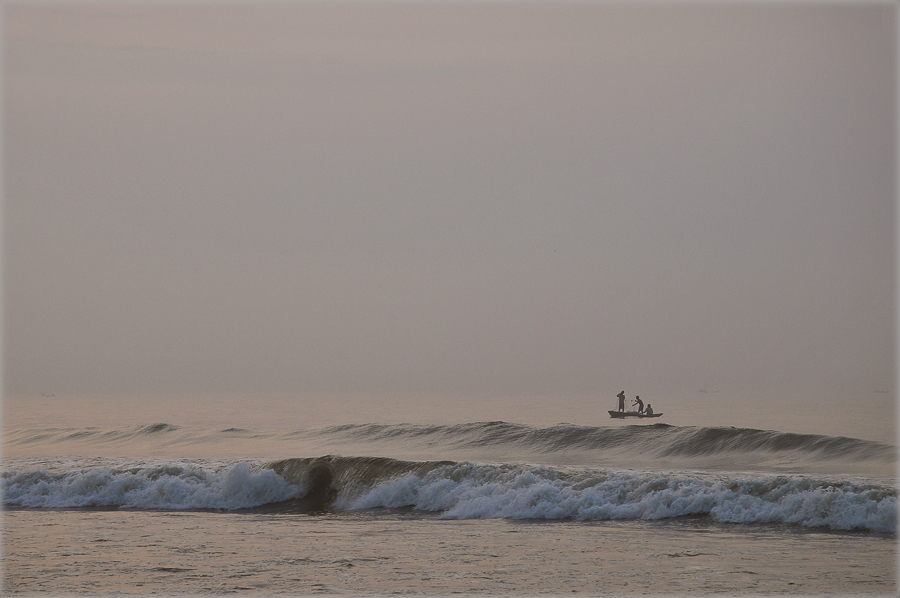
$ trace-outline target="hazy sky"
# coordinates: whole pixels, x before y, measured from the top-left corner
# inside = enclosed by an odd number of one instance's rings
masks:
[[[686,4],[377,2],[139,4],[5,3],[3,7],[3,383],[8,394],[136,392],[566,394],[639,388],[658,393],[720,389],[751,394],[894,391],[897,10],[895,3]]]

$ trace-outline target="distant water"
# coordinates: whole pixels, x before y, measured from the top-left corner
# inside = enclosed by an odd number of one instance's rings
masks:
[[[561,424],[543,427],[496,421],[445,425],[405,424],[347,424],[308,430],[255,430],[233,427],[218,429],[157,423],[120,428],[47,428],[12,430],[3,436],[6,456],[69,455],[97,456],[116,455],[183,455],[244,457],[334,453],[371,454],[409,459],[447,460],[533,461],[538,463],[663,469],[690,468],[872,474],[893,477],[896,460],[895,446],[872,440],[743,428],[676,426],[661,423],[610,427]]]

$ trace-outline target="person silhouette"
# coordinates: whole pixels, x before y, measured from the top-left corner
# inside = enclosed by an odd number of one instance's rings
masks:
[[[641,401],[639,396],[636,396],[635,402],[632,404],[638,406],[638,414],[643,414],[644,410],[643,402]]]
[[[648,403],[644,411],[644,416],[649,416],[653,415],[653,411],[652,406]]]
[[[618,411],[620,412],[624,412],[625,410],[625,394],[623,389],[617,396],[618,400],[619,398],[618,405]]]

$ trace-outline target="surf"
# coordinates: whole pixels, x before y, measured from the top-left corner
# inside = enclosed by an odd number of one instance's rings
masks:
[[[662,520],[701,516],[723,524],[780,524],[830,530],[897,533],[897,491],[892,485],[872,480],[799,475],[769,475],[686,471],[646,472],[605,468],[568,467],[515,463],[483,463],[467,461],[410,461],[368,456],[348,457],[329,455],[315,458],[291,458],[261,463],[139,462],[111,462],[77,465],[63,471],[17,468],[2,473],[3,504],[10,508],[111,508],[153,510],[262,510],[275,513],[304,513],[324,511],[362,511],[400,509],[445,519],[509,519],[559,521]]]

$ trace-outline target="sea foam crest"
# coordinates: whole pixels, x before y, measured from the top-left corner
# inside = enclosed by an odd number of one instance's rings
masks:
[[[842,530],[862,530],[880,532],[897,532],[897,502],[895,489],[860,484],[787,476],[717,479],[688,474],[585,471],[580,474],[563,473],[552,468],[460,463],[436,469],[422,476],[410,474],[379,483],[359,496],[340,496],[335,506],[351,509],[412,507],[419,510],[439,512],[444,519],[490,518],[604,520],[617,519],[663,519],[691,515],[707,515],[715,521],[741,523],[785,523]]]
[[[273,471],[266,469],[256,471],[247,463],[238,463],[226,470],[211,472],[191,464],[177,463],[166,463],[123,470],[104,467],[56,473],[41,470],[4,473],[2,481],[3,504],[45,508],[112,507],[150,509],[213,509],[230,510],[248,508],[291,499],[301,492],[299,488],[289,483]]]

